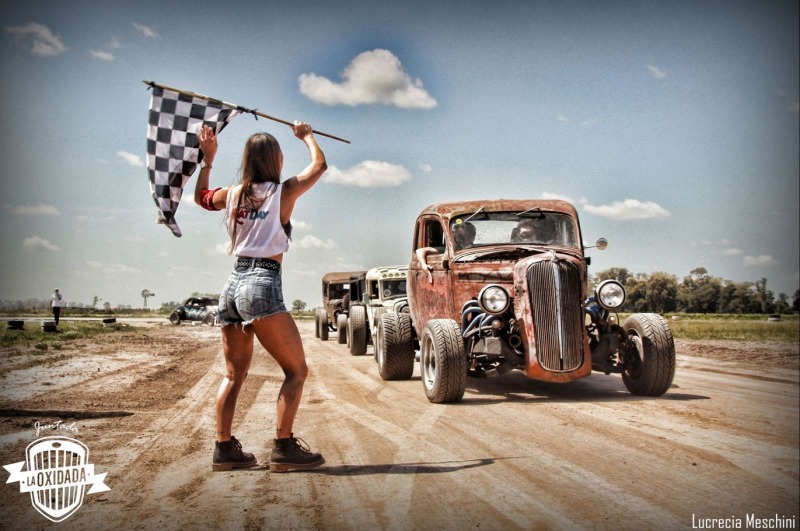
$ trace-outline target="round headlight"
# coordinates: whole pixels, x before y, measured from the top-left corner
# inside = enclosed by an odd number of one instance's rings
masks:
[[[614,280],[604,280],[596,289],[596,299],[603,308],[610,310],[616,310],[624,304],[626,297],[625,289],[620,283]]]
[[[498,315],[506,311],[510,302],[508,294],[503,288],[497,285],[488,285],[483,288],[479,294],[478,299],[480,305],[483,310],[489,314]]]

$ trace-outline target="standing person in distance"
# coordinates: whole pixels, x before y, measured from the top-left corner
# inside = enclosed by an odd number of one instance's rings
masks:
[[[310,157],[309,165],[296,176],[280,182],[284,156],[275,137],[267,133],[256,133],[247,140],[243,154],[240,183],[231,187],[209,189],[209,176],[218,147],[216,136],[210,127],[204,125],[198,136],[204,158],[195,190],[195,203],[208,210],[225,210],[227,227],[230,240],[229,253],[237,257],[234,268],[222,290],[219,303],[219,321],[221,325],[226,374],[217,394],[216,409],[217,438],[212,465],[212,470],[253,467],[257,461],[253,454],[244,452],[240,443],[231,433],[237,398],[251,363],[255,337],[279,365],[285,376],[278,395],[276,433],[270,457],[270,470],[277,472],[318,467],[326,461],[319,453],[313,453],[302,440],[294,437],[293,425],[308,372],[302,341],[295,323],[283,302],[281,274],[283,254],[288,250],[291,231],[290,217],[297,199],[314,185],[327,169],[325,157],[314,137],[312,128],[308,123],[295,121],[292,127],[295,136],[306,144]]]
[[[60,320],[60,316],[62,304],[63,296],[60,292],[59,288],[56,288],[51,296],[49,306],[53,314],[56,326],[58,326]]]

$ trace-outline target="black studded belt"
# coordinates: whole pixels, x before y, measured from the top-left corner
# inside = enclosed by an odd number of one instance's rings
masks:
[[[276,271],[281,271],[280,263],[272,259],[264,258],[238,257],[236,263],[236,267],[250,267],[270,269]]]

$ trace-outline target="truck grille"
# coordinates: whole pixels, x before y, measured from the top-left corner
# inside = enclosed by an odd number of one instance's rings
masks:
[[[540,365],[547,370],[556,371],[570,371],[579,368],[583,361],[583,324],[584,318],[581,297],[581,277],[579,269],[572,263],[561,260],[545,260],[532,264],[528,270],[528,288],[531,305],[537,354]]]

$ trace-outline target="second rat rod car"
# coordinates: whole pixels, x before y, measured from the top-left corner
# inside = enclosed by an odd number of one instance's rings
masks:
[[[394,365],[398,358],[407,360],[419,348],[421,381],[428,399],[435,404],[462,400],[468,377],[496,376],[517,368],[533,379],[552,382],[569,382],[589,375],[594,370],[608,374],[620,373],[629,393],[654,397],[666,393],[673,380],[675,368],[674,341],[666,320],[654,313],[632,314],[620,325],[615,312],[625,302],[625,288],[616,281],[603,281],[590,295],[587,268],[591,258],[585,257],[577,211],[570,203],[557,200],[490,200],[439,204],[424,209],[416,222],[408,280],[410,314],[385,313],[378,324],[378,347],[387,364]],[[390,371],[384,379],[410,378],[407,373],[393,377]],[[602,250],[607,243],[601,238],[595,247]]]

